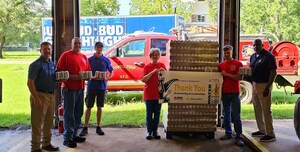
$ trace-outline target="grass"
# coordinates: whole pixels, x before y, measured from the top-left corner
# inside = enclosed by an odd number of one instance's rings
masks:
[[[297,100],[299,96],[300,95],[291,95],[292,91],[293,93],[293,88],[291,87],[286,87],[286,92],[288,93],[285,93],[283,88],[279,89],[278,89],[275,87],[274,86],[272,93],[273,94],[272,99],[272,104],[294,104]]]
[[[0,103],[0,127],[11,127],[21,125],[30,125],[30,115],[29,92],[26,85],[27,79],[28,64],[0,64],[0,78],[2,79],[3,87],[3,103]],[[118,95],[115,93],[108,93],[108,101],[103,110],[102,126],[145,126],[145,106],[143,102],[141,102],[141,97],[140,93],[134,94]],[[284,94],[283,89],[278,89],[274,86],[273,91],[273,99],[272,110],[274,119],[293,119],[294,104],[298,98],[298,95],[290,96],[290,94],[293,90],[292,86],[287,88],[288,95]],[[242,119],[254,119],[253,107],[251,103],[250,105],[242,105],[241,115]],[[38,52],[31,57],[19,55],[18,54],[22,52],[6,53],[11,54],[12,59],[19,58],[16,60],[27,60],[31,62],[39,56]],[[96,108],[93,108],[91,118],[91,123],[93,126],[96,122]],[[167,105],[163,103],[163,108],[167,108]],[[117,104],[117,106],[113,106],[110,104]],[[132,103],[124,103],[126,102],[134,102]]]
[[[18,64],[14,65],[4,64],[0,66],[0,78],[2,79],[2,83],[3,87],[2,90],[3,98],[2,96],[3,101],[0,105],[0,126],[5,127],[11,126],[14,125],[23,124],[28,125],[30,122],[29,116],[30,112],[29,101],[29,92],[26,85],[27,77],[27,73],[28,65]]]
[[[294,109],[295,104],[283,104],[275,105],[277,104],[272,104],[272,111],[273,119],[293,119]],[[254,111],[253,106],[252,104],[248,104],[246,105],[242,105],[241,110],[241,119],[246,120],[255,119]]]
[[[3,53],[4,59],[0,59],[3,60],[32,60],[37,58],[40,54],[40,52],[38,51],[3,51]]]

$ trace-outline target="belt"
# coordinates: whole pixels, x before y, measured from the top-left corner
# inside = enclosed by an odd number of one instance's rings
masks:
[[[46,91],[42,90],[38,90],[36,91],[48,94],[54,94],[54,91]]]

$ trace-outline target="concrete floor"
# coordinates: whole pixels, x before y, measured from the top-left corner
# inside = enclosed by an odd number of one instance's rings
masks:
[[[74,152],[207,152],[247,152],[251,151],[247,146],[239,147],[234,145],[234,140],[222,141],[218,139],[224,134],[224,130],[220,127],[215,133],[215,139],[208,139],[204,136],[192,137],[173,136],[173,140],[166,139],[162,128],[159,128],[160,135],[162,136],[162,140],[153,140],[149,141],[145,139],[145,128],[102,128],[106,132],[105,136],[98,136],[95,132],[95,128],[89,128],[89,132],[86,143],[78,144],[78,147],[74,149],[66,147],[62,145],[63,140],[62,135],[57,133],[57,130],[53,130],[53,134],[52,143],[57,146],[59,146],[61,151]],[[290,120],[274,120],[274,127],[277,141],[271,142],[260,142],[258,137],[252,137],[250,136],[252,132],[257,131],[256,122],[252,120],[250,121],[243,121],[243,135],[247,138],[246,142],[256,149],[256,151],[271,152],[296,152],[300,151],[300,141],[297,136],[294,129],[293,120],[289,119]],[[4,130],[0,131],[0,152],[25,152],[30,151],[31,129],[23,129],[17,130]]]
[[[274,121],[273,119],[273,124],[276,137],[276,141],[272,142],[261,142],[259,141],[259,137],[251,137],[251,133],[257,131],[256,121],[243,121],[243,128],[244,132],[243,133],[246,137],[253,145],[253,147],[256,147],[258,151],[282,152],[299,152],[300,150],[300,141],[297,136],[294,128],[294,124],[292,119],[275,119]]]
[[[162,128],[159,128],[159,132],[162,137],[162,140],[154,140],[149,141],[145,139],[145,128],[102,128],[105,132],[105,136],[100,136],[95,133],[95,128],[89,128],[89,133],[87,136],[87,142],[79,144],[75,149],[69,148],[62,145],[63,139],[62,135],[57,133],[57,130],[53,130],[54,134],[52,140],[53,144],[60,147],[60,151],[75,152],[207,152],[247,152],[251,151],[247,146],[239,147],[234,144],[234,140],[220,141],[219,139],[224,133],[224,129],[218,129],[215,133],[215,139],[208,139],[204,136],[200,136],[196,138],[189,137],[185,137],[173,136],[173,140],[166,139]],[[25,152],[30,151],[31,129],[25,130],[10,130],[0,131],[0,152]]]

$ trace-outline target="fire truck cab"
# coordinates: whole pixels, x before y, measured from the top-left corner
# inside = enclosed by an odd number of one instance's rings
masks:
[[[161,52],[160,62],[164,63],[169,70],[169,44],[170,40],[175,40],[177,36],[173,36],[161,33],[153,32],[143,32],[139,31],[128,35],[103,53],[107,57],[108,57],[113,67],[114,71],[114,76],[108,80],[107,91],[121,91],[119,90],[128,91],[134,91],[143,90],[144,83],[141,80],[141,76],[144,66],[151,62],[149,54],[151,48],[159,48]],[[90,54],[86,56],[92,56]]]

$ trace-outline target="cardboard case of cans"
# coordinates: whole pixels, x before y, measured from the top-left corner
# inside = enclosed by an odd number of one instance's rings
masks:
[[[171,41],[170,58],[170,71],[181,71],[214,72],[218,72],[218,60],[219,56],[218,49],[218,44],[217,42],[213,42],[207,41],[209,42],[193,41]]]
[[[213,136],[210,137],[214,139],[214,132],[216,131],[217,115],[217,104],[200,104],[178,103],[174,103],[173,104],[171,100],[168,104],[168,109],[164,111],[163,120],[164,128],[167,134],[168,139],[168,132],[206,132],[213,133]],[[177,41],[171,41],[170,56],[170,71],[180,71],[203,72],[218,72],[218,56],[219,58],[218,44],[217,42],[205,41]]]

